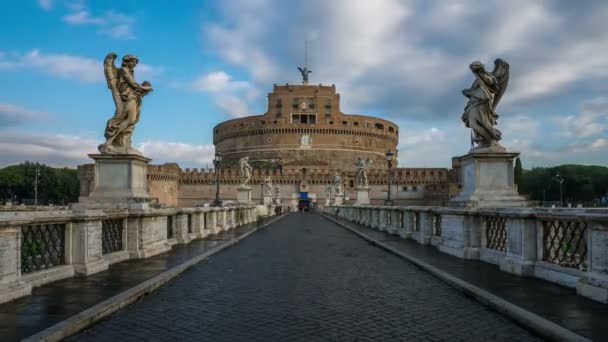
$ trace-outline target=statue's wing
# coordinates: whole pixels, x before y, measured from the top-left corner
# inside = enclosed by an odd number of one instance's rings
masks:
[[[122,101],[119,94],[117,87],[119,77],[117,68],[115,67],[114,62],[117,56],[115,52],[111,52],[104,58],[104,72],[106,79],[108,87],[111,91],[116,107],[117,112],[120,112],[122,107]]]
[[[298,69],[303,75],[304,71],[301,67],[298,67]]]
[[[495,111],[495,109],[502,97],[507,88],[509,79],[509,64],[505,61],[499,58],[495,62],[495,67],[493,71],[492,70],[492,75],[496,78],[498,91],[494,98],[492,109]]]

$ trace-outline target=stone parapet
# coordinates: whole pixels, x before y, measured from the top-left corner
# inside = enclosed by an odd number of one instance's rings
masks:
[[[418,206],[379,206],[357,205],[353,206],[328,206],[324,208],[325,213],[381,230],[434,247],[440,251],[462,259],[473,259],[495,264],[503,271],[522,276],[535,277],[576,289],[579,294],[608,304],[608,210],[580,208],[573,209],[523,208],[482,208]]]
[[[177,243],[186,244],[193,240],[253,222],[257,219],[255,205],[242,205],[233,207],[215,208],[174,208],[122,209],[106,210],[98,209],[23,211],[0,211],[0,303],[30,294],[33,287],[73,276],[77,274],[85,276],[106,270],[111,264],[134,258],[146,258],[170,250],[172,245]]]

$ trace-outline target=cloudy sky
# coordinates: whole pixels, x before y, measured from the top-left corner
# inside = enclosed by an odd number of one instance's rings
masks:
[[[225,119],[265,112],[266,96],[274,83],[299,83],[297,67],[303,64],[304,41],[309,40],[309,64],[312,83],[336,84],[345,113],[372,115],[395,121],[400,127],[399,165],[449,167],[451,156],[467,153],[470,135],[459,120],[465,101],[460,92],[473,82],[467,64],[479,59],[490,68],[497,56],[510,62],[511,77],[508,90],[497,109],[505,147],[521,152],[524,167],[573,163],[608,165],[608,1],[500,1],[315,0],[299,1],[245,0],[202,1],[143,1],[1,0],[0,26],[0,167],[28,160],[59,166],[74,166],[88,161],[86,154],[96,152],[96,146],[103,142],[104,124],[113,113],[113,104],[103,76],[102,62],[107,52],[133,53],[141,57],[135,78],[150,81],[156,90],[145,99],[141,120],[134,133],[134,144],[157,163],[176,161],[183,167],[205,167],[213,156],[212,127]]]

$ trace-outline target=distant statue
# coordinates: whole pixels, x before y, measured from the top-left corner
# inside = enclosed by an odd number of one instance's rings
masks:
[[[280,193],[281,189],[280,184],[279,186],[278,184],[274,186],[275,194],[275,198],[280,198]]]
[[[267,196],[272,196],[272,191],[273,187],[272,180],[270,176],[267,176],[263,183],[264,185],[264,194]]]
[[[300,72],[302,76],[303,81],[301,82],[304,84],[308,84],[308,74],[312,73],[311,69],[310,71],[306,66],[304,68],[298,67],[298,69]]]
[[[310,146],[312,142],[312,138],[307,134],[305,134],[301,136],[300,142],[302,146]]]
[[[470,64],[470,68],[476,78],[471,87],[462,91],[463,95],[468,98],[468,102],[464,110],[462,117],[465,126],[472,129],[472,135],[471,140],[472,145],[477,144],[477,148],[485,148],[494,146],[504,149],[497,142],[502,139],[502,134],[499,130],[495,128],[499,116],[495,110],[507,87],[509,76],[509,64],[505,61],[499,58],[494,61],[495,66],[492,72],[488,73],[481,62],[476,61]]]
[[[330,185],[325,188],[325,192],[326,198],[330,198],[331,197],[332,189],[332,185]]]
[[[340,174],[336,172],[333,179],[333,185],[335,190],[335,194],[337,195],[342,194],[342,178]]]
[[[373,162],[369,159],[364,160],[360,157],[358,157],[358,159],[355,165],[356,165],[357,169],[355,179],[356,186],[359,188],[367,188],[369,187],[368,182],[368,178],[366,172],[367,167]]]
[[[239,159],[240,173],[240,186],[241,188],[245,188],[247,187],[251,177],[251,173],[253,169],[251,165],[248,162],[248,157],[243,157]]]
[[[104,61],[104,71],[108,87],[111,91],[116,109],[113,117],[108,120],[104,135],[107,141],[98,147],[99,151],[103,154],[142,154],[131,146],[131,138],[136,124],[139,120],[142,102],[142,98],[153,90],[150,83],[145,81],[140,85],[134,80],[134,69],[138,62],[138,58],[134,55],[130,54],[123,56],[121,67],[117,69],[114,64],[117,55],[111,51],[106,57]]]

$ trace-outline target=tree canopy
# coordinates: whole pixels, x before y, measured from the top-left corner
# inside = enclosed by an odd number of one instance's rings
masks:
[[[41,164],[27,161],[19,165],[10,166],[0,169],[0,201],[15,200],[20,203],[32,204],[35,196],[34,185],[35,180],[36,168],[39,168],[38,187],[38,204],[45,204],[51,203],[59,205],[77,201],[79,193],[79,183],[77,175],[77,170],[65,168],[54,168]]]
[[[575,204],[580,203],[603,205],[608,204],[608,168],[601,166],[595,166],[573,165],[572,164],[546,168],[535,168],[523,171],[520,177],[518,185],[520,194],[524,195],[528,195],[531,199],[541,201],[560,201],[560,185],[557,174],[563,179],[562,190],[564,203],[571,203]]]

